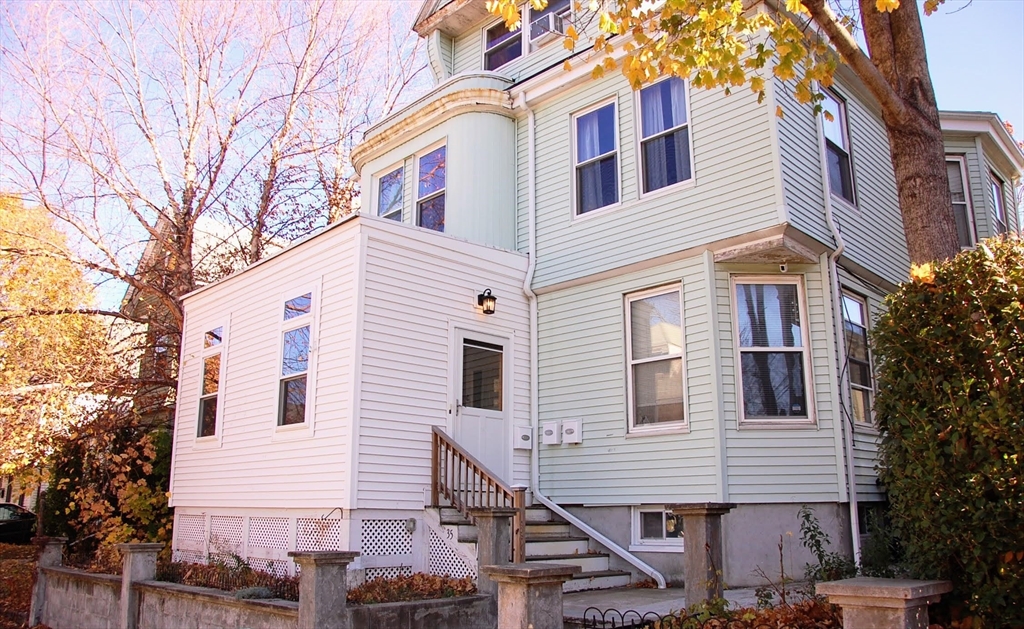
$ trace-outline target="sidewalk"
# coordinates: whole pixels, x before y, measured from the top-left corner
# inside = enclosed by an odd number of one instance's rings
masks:
[[[615,588],[609,589],[569,593],[563,594],[563,615],[567,617],[583,618],[586,610],[592,606],[601,610],[615,609],[623,613],[630,609],[642,615],[648,612],[653,612],[662,616],[685,607],[684,588],[651,589],[637,588]],[[739,588],[724,591],[724,598],[730,602],[730,609],[756,606],[755,588]]]

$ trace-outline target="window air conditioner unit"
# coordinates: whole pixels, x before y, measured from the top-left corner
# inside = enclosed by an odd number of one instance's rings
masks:
[[[533,21],[530,26],[530,42],[535,45],[541,45],[549,41],[563,37],[565,35],[564,16],[556,13],[549,13]]]

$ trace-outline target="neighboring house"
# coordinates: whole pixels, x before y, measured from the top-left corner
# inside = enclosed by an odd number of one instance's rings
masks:
[[[566,72],[558,28],[571,16],[568,1],[551,0],[547,12],[529,12],[523,32],[510,33],[477,0],[427,1],[418,20],[438,85],[432,92],[368,130],[352,157],[363,183],[363,211],[187,298],[172,475],[175,556],[185,559],[230,552],[284,571],[288,550],[345,549],[363,553],[353,568],[368,578],[418,570],[470,575],[474,569],[473,530],[458,516],[432,508],[432,473],[439,465],[431,434],[438,427],[505,484],[528,486],[527,558],[581,563],[586,573],[566,588],[605,587],[656,573],[676,582],[682,578],[683,531],[666,504],[730,501],[738,506],[724,517],[725,582],[733,586],[757,583],[753,569],[775,570],[782,535],[787,573],[798,576],[809,557],[796,537],[800,505],[812,505],[830,536],[849,550],[860,513],[885,499],[875,475],[874,374],[866,337],[887,293],[908,275],[908,262],[885,130],[876,106],[851,74],[841,68],[825,102],[831,122],[798,103],[785,82],[770,80],[766,104],[746,93],[698,90],[673,77],[635,92],[619,74],[594,81],[585,54]],[[1024,171],[1024,157],[993,114],[948,113],[950,169],[961,169],[953,194],[965,245],[1017,227],[1011,190]],[[480,305],[488,291],[498,299],[492,315]]]

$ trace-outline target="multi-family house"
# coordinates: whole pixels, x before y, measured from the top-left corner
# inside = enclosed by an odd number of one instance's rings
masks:
[[[679,78],[665,78],[636,91],[618,74],[591,79],[592,57],[564,50],[559,32],[575,17],[568,0],[551,0],[545,12],[525,7],[524,29],[511,32],[477,0],[426,1],[414,27],[426,40],[436,88],[369,130],[352,156],[364,189],[361,212],[186,298],[172,476],[175,554],[184,559],[229,552],[287,570],[289,550],[342,549],[362,552],[352,568],[367,578],[416,571],[470,575],[475,569],[472,525],[462,512],[440,507],[506,500],[525,509],[522,543],[526,558],[579,563],[585,571],[566,588],[610,587],[649,576],[660,582],[681,580],[685,533],[669,505],[712,502],[736,504],[723,518],[724,581],[732,586],[755,583],[754,569],[778,567],[780,535],[787,572],[798,574],[808,557],[795,537],[801,505],[813,507],[824,528],[848,552],[859,543],[859,515],[885,499],[875,477],[874,376],[867,336],[886,293],[907,276],[908,262],[886,136],[877,107],[857,80],[841,68],[824,101],[831,121],[798,102],[786,82],[770,79],[766,103],[747,93],[695,90]],[[1017,228],[1012,190],[1024,169],[1024,157],[995,115],[944,113],[955,212],[964,246]]]

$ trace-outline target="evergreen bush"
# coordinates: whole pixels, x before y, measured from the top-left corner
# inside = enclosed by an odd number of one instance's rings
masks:
[[[952,603],[986,626],[1024,626],[1024,444],[1024,241],[1012,239],[993,239],[940,265],[914,268],[911,280],[889,297],[887,311],[874,328],[874,350],[880,368],[876,415],[883,434],[881,445],[881,476],[890,497],[892,522],[906,551],[905,560],[913,577],[953,580]]]

